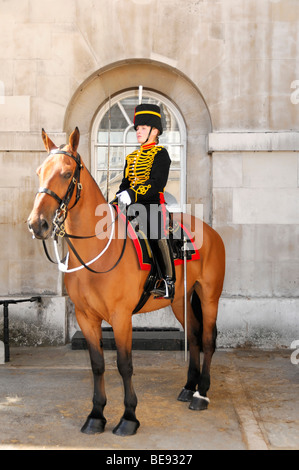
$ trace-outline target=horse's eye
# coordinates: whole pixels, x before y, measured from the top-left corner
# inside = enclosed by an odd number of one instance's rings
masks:
[[[63,178],[66,179],[70,179],[72,175],[72,173],[70,172],[66,172],[68,173],[63,174]]]

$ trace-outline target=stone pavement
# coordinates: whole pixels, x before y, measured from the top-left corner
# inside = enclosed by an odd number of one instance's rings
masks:
[[[200,412],[188,410],[188,403],[177,402],[176,398],[186,380],[187,365],[184,361],[184,351],[133,351],[134,374],[133,381],[138,398],[137,416],[141,425],[136,435],[124,438],[113,435],[112,430],[119,420],[123,412],[123,387],[116,365],[116,351],[105,351],[106,366],[105,379],[107,398],[105,413],[107,424],[104,434],[92,436],[81,434],[80,429],[91,409],[92,387],[92,377],[87,350],[75,351],[69,345],[52,348],[11,348],[11,361],[0,366],[0,450],[23,449],[46,450],[65,449],[98,450],[157,450],[294,450],[299,448],[299,366],[291,362],[291,350],[268,351],[235,349],[216,351],[212,365],[212,381],[209,396],[211,401],[208,410]]]

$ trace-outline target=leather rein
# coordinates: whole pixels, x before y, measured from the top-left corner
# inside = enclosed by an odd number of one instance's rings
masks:
[[[57,243],[57,237],[64,238],[70,248],[81,265],[92,273],[101,274],[107,273],[113,270],[118,265],[122,258],[125,250],[127,238],[127,220],[125,223],[125,237],[121,253],[118,260],[116,262],[111,268],[105,271],[96,271],[89,267],[82,259],[74,247],[70,239],[91,239],[96,237],[100,234],[96,234],[89,236],[80,236],[68,234],[65,229],[64,223],[70,210],[76,206],[80,198],[83,187],[80,181],[81,170],[84,168],[79,153],[75,156],[68,152],[58,149],[50,151],[49,155],[58,154],[63,154],[72,158],[76,162],[76,167],[73,175],[65,195],[62,199],[53,191],[48,188],[42,187],[38,189],[37,194],[44,193],[54,198],[58,202],[59,206],[52,222],[54,227],[52,236]],[[45,253],[49,261],[54,264],[62,264],[66,259],[66,257],[60,262],[53,261],[49,254],[45,241],[43,239],[43,245]],[[76,187],[75,203],[69,208],[68,206],[73,195]],[[118,216],[109,224],[112,225],[116,222]]]

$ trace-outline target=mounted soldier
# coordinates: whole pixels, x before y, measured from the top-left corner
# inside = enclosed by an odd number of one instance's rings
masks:
[[[169,238],[168,223],[169,219],[164,196],[165,187],[167,183],[171,161],[167,150],[159,144],[159,137],[163,132],[160,107],[153,104],[140,104],[135,108],[134,127],[140,148],[127,156],[125,165],[123,178],[116,196],[118,205],[131,206],[135,204],[141,204],[145,207],[147,220],[140,223],[146,230],[161,279],[151,292],[155,298],[165,298],[173,300],[175,291],[175,270],[173,256]]]

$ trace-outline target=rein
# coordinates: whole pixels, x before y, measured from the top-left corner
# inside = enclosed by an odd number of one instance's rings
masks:
[[[118,265],[122,258],[125,250],[127,239],[127,219],[125,225],[125,235],[123,247],[119,258],[111,268],[105,271],[96,271],[88,266],[98,260],[108,249],[114,235],[115,223],[118,217],[114,218],[111,206],[109,206],[112,221],[110,225],[112,228],[110,236],[107,244],[100,254],[98,255],[92,260],[86,263],[82,259],[78,253],[69,238],[76,239],[89,239],[94,238],[100,234],[88,236],[80,236],[68,234],[65,230],[64,221],[65,221],[69,210],[71,210],[76,205],[80,198],[83,187],[80,181],[80,173],[83,168],[80,155],[77,152],[77,157],[68,152],[58,149],[55,150],[51,151],[49,155],[54,154],[64,154],[70,157],[75,161],[77,165],[66,193],[62,200],[55,192],[47,188],[39,188],[37,193],[44,193],[54,198],[58,202],[59,207],[56,211],[55,216],[52,223],[54,227],[53,234],[54,249],[57,261],[58,262],[53,261],[49,254],[45,241],[43,239],[43,245],[45,253],[49,261],[54,264],[58,264],[59,270],[65,273],[70,273],[85,268],[93,273],[100,274],[107,273],[113,270]],[[69,252],[63,260],[59,259],[57,238],[59,237],[64,239],[81,265],[72,269],[68,269],[68,264]],[[67,208],[73,195],[76,186],[77,188],[75,201],[71,208]]]

